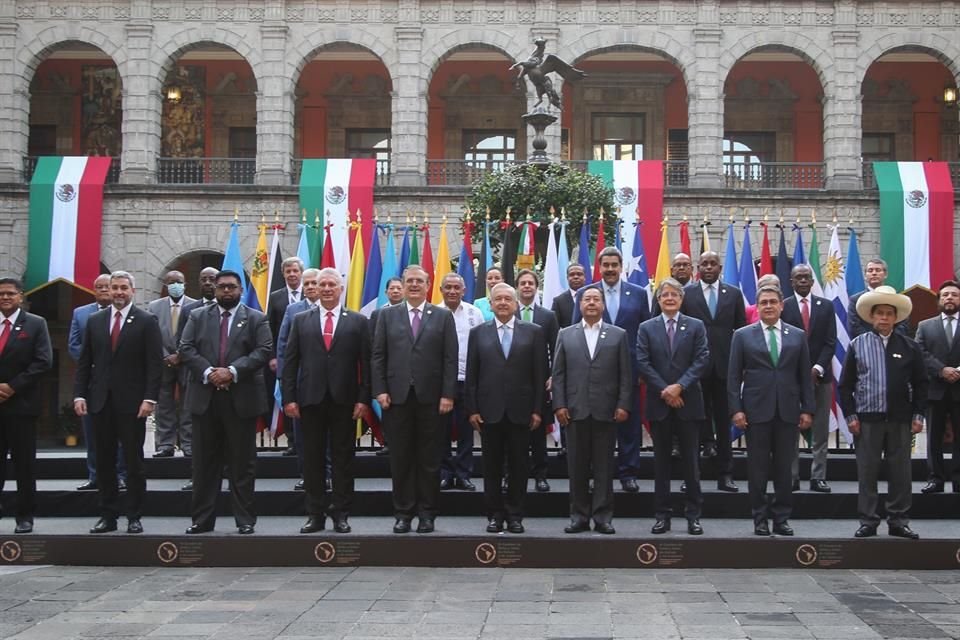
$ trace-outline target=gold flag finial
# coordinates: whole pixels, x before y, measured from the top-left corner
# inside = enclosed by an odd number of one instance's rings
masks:
[[[304,209],[301,209],[301,222],[302,224],[306,224],[307,214],[306,208],[302,208]]]
[[[239,212],[238,207],[235,207],[234,212],[234,222],[238,222],[239,216]]]

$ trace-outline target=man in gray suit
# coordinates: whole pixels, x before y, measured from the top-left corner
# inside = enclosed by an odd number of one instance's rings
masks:
[[[811,427],[815,406],[808,344],[803,330],[780,321],[783,305],[782,292],[778,286],[767,285],[760,288],[757,295],[758,322],[739,329],[733,335],[727,381],[728,402],[734,426],[746,431],[748,462],[748,485],[756,535],[770,536],[769,517],[774,520],[773,533],[792,537],[793,531],[788,522],[792,509],[792,462],[797,453],[798,428],[803,431]],[[771,454],[775,494],[772,504],[767,503],[766,489],[771,470]]]
[[[567,458],[570,483],[570,501],[571,523],[563,530],[569,534],[588,531],[591,517],[597,532],[604,534],[616,533],[612,523],[613,505],[614,448],[617,436],[617,425],[625,422],[630,415],[632,386],[635,382],[626,333],[623,329],[603,321],[604,297],[601,289],[589,288],[579,298],[581,321],[559,331],[552,371],[553,406],[556,418],[567,430]],[[589,487],[591,473],[594,481],[592,494]]]
[[[173,457],[179,436],[180,447],[186,457],[192,456],[192,445],[191,441],[192,425],[189,411],[185,409],[178,411],[176,396],[177,385],[185,386],[183,370],[180,366],[180,358],[177,339],[179,320],[185,306],[196,300],[185,295],[185,278],[183,272],[172,270],[166,274],[163,281],[169,295],[148,303],[147,311],[157,317],[162,336],[164,361],[157,409],[155,415],[156,428],[154,457]]]

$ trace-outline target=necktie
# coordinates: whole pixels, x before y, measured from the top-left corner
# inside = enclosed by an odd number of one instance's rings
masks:
[[[616,289],[612,288],[607,288],[607,308],[611,323],[615,323],[617,317],[619,305],[619,297],[617,294]]]
[[[228,344],[229,324],[231,315],[229,311],[225,311],[221,313],[220,332],[219,353],[218,366],[222,367],[226,366]]]
[[[115,314],[113,323],[110,334],[112,351],[116,350],[117,345],[120,333],[122,315],[120,311],[116,311]]]
[[[507,358],[509,354],[510,349],[512,342],[512,334],[509,326],[505,325],[502,325],[501,330],[501,344],[504,357]]]
[[[295,290],[291,291],[290,292],[290,303],[296,303],[298,299],[298,294],[299,292]]]
[[[953,323],[954,319],[953,316],[947,316],[947,320],[946,331],[947,336],[948,344],[952,344],[954,337],[954,330]],[[2,351],[2,347],[0,347],[0,351]]]
[[[179,303],[176,303],[171,306],[171,325],[173,329],[173,332],[176,332],[178,326],[180,310],[180,306]]]
[[[667,322],[667,334],[669,346],[671,353],[673,352],[673,348],[675,335],[675,319],[669,319]]]
[[[4,349],[10,336],[11,330],[11,323],[9,319],[4,319],[2,331],[0,331],[0,354]]]
[[[411,322],[411,327],[412,333],[414,338],[416,338],[419,332],[421,322],[419,309],[414,308],[412,311],[414,316]]]
[[[711,318],[715,318],[716,314],[717,301],[716,292],[713,284],[708,285],[708,294],[707,303]]]
[[[333,315],[332,311],[326,311],[326,317],[323,329],[323,340],[326,348],[329,352],[331,346],[334,328],[333,325]]]
[[[801,313],[804,331],[809,333],[810,318],[810,314],[809,305],[807,299],[803,298],[801,301]]]
[[[532,322],[532,309],[528,306],[523,308],[522,315],[522,320],[526,322]]]
[[[778,343],[776,333],[776,327],[773,326],[768,327],[769,337],[769,347],[770,357],[773,364],[776,367],[778,363],[779,357]]]

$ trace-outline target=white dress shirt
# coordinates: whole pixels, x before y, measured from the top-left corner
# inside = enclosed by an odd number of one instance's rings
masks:
[[[805,297],[795,293],[795,297],[797,301],[798,307],[802,318],[803,302],[806,299],[809,314],[812,323],[813,306],[812,293],[809,294]],[[820,365],[815,363],[813,367],[817,372],[819,377],[823,377],[824,371]],[[811,354],[811,359],[813,358],[814,354]],[[798,328],[805,329],[802,326]]]
[[[334,308],[328,310],[317,302],[314,306],[316,306],[321,316],[321,331],[326,323],[328,311],[333,313],[331,318],[333,327],[332,329],[331,336],[335,335],[338,324],[339,318],[341,315],[341,307],[338,303]]]
[[[581,321],[585,338],[587,343],[589,355],[590,355],[591,359],[594,357],[602,325],[602,321],[598,321],[595,325],[590,325],[585,319]]]
[[[482,312],[476,307],[469,303],[461,301],[457,308],[451,311],[454,318],[458,342],[458,381],[465,381],[465,375],[469,333],[472,328],[484,322]]]
[[[119,310],[121,314],[120,331],[122,331],[133,304],[131,302],[123,308]],[[109,308],[110,319],[108,323],[108,335],[112,334],[112,330],[114,323],[117,310],[115,306],[111,305]]]

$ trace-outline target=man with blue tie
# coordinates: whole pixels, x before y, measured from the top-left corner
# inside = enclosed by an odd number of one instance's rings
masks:
[[[592,288],[603,292],[604,306],[603,321],[625,329],[633,371],[631,399],[629,417],[617,425],[617,444],[619,451],[617,473],[624,491],[635,494],[639,489],[636,480],[639,474],[639,451],[642,437],[639,395],[637,391],[638,372],[636,357],[636,336],[640,324],[650,318],[650,308],[646,290],[621,278],[623,263],[622,253],[615,247],[606,247],[598,256],[602,280],[582,288],[577,294],[574,312],[574,325],[582,320],[580,302],[585,291]]]

